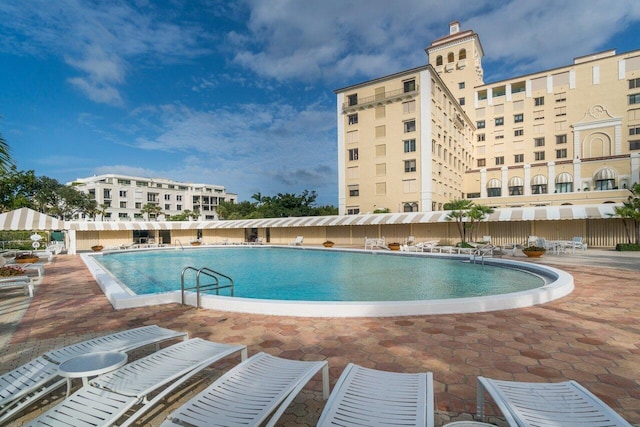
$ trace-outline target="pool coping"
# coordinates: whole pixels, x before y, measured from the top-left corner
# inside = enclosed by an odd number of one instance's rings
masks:
[[[384,317],[416,315],[454,314],[484,312],[520,308],[543,304],[561,298],[571,293],[574,288],[574,279],[569,273],[550,266],[512,260],[493,258],[483,259],[484,264],[523,269],[553,280],[537,289],[499,295],[433,300],[380,302],[326,302],[270,300],[208,295],[201,295],[201,306],[208,309],[231,312],[284,316],[309,317]],[[80,254],[83,261],[110,303],[116,310],[173,303],[181,303],[181,291],[175,291],[150,295],[133,295],[120,285],[112,275],[106,271],[93,259],[97,256],[103,256],[103,253]],[[470,259],[469,255],[442,254],[426,254],[411,252],[390,252],[372,251],[383,256],[422,256],[463,260]],[[302,247],[288,249],[307,250],[339,250],[349,252],[371,253],[371,250],[353,249],[333,249]],[[186,304],[196,306],[196,294],[192,292],[185,292]],[[276,245],[265,245],[265,247],[279,247]],[[151,249],[138,249],[142,251]]]

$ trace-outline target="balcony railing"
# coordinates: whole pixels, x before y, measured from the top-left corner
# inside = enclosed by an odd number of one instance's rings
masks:
[[[416,95],[419,89],[419,85],[416,85],[415,89],[411,91],[406,91],[406,93],[404,89],[399,89],[372,96],[362,98],[358,98],[357,103],[351,104],[348,102],[343,103],[342,109],[344,111],[350,108],[361,107],[394,98],[406,96],[412,97]]]

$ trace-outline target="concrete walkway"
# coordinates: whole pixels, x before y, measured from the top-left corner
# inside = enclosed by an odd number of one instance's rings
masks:
[[[522,309],[473,314],[346,319],[285,317],[227,313],[172,305],[114,311],[78,256],[59,256],[46,267],[46,276],[32,301],[19,294],[3,293],[0,302],[0,342],[5,343],[0,353],[0,371],[4,372],[29,360],[49,349],[117,330],[152,324],[189,332],[191,336],[223,342],[247,344],[250,355],[260,351],[287,358],[309,360],[329,360],[332,388],[347,363],[353,362],[372,368],[404,372],[430,371],[434,373],[437,427],[453,420],[470,420],[475,413],[476,379],[478,375],[508,380],[556,382],[573,378],[602,398],[632,424],[640,424],[640,254],[590,249],[584,254],[546,255],[538,261],[562,267],[575,276],[576,288],[571,295],[548,304]],[[286,411],[279,424],[285,426],[314,426],[323,407],[320,378],[315,378]],[[175,399],[171,399],[137,424],[157,426],[168,413],[237,362],[232,360],[207,371]],[[55,395],[50,399],[35,405],[12,425],[20,425],[60,400],[63,396]],[[498,412],[489,408],[491,423],[505,425]]]

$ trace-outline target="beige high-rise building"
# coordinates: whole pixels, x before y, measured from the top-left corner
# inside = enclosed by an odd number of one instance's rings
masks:
[[[640,181],[640,50],[619,54],[612,50],[576,58],[571,65],[485,84],[482,60],[484,53],[478,35],[472,31],[461,31],[459,22],[452,22],[448,35],[435,41],[426,49],[429,59],[428,65],[336,90],[337,97],[339,181],[339,214],[365,213],[385,209],[395,212],[441,210],[444,203],[459,198],[468,198],[477,203],[496,207],[541,206],[608,203],[626,200],[629,186]]]

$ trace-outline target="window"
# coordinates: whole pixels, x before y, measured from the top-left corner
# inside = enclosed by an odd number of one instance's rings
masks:
[[[536,147],[540,147],[545,145],[545,138],[543,137],[539,138],[534,138],[534,146]]]
[[[129,180],[122,179],[118,179],[117,182],[118,184],[123,185],[131,185],[131,181]]]
[[[458,102],[460,106],[464,106],[465,104],[465,98],[463,97],[461,98],[460,99],[459,97]]]
[[[611,190],[615,188],[615,179],[600,179],[595,181],[595,189],[598,190]]]
[[[416,91],[416,87],[415,80],[408,80],[403,83],[404,93]]]
[[[410,100],[412,101],[405,102],[401,105],[403,105],[403,114],[406,114],[415,112],[416,107],[416,103],[415,100]]]
[[[485,140],[485,135],[483,132],[482,134],[478,134],[477,137],[477,141],[480,142],[486,141]]]
[[[416,130],[415,120],[411,120],[409,121],[405,121],[404,124],[404,132],[406,133],[411,132],[415,132]]]
[[[535,184],[533,185],[532,186],[532,194],[547,194],[547,184]]]
[[[105,200],[103,204],[104,206],[108,208],[109,207],[111,207],[111,200]]]
[[[640,104],[640,94],[632,94],[634,95],[629,95],[629,104]]]
[[[563,144],[567,143],[567,135],[565,134],[561,135],[556,135],[556,144]]]
[[[640,88],[640,78],[629,79],[629,89],[631,89]]]
[[[171,195],[169,194],[165,194],[164,196],[164,200],[166,201],[170,201],[171,199]]]
[[[459,58],[460,60],[465,59],[466,59],[466,49],[460,49],[459,54]]]
[[[358,197],[359,195],[359,185],[351,185],[347,188],[349,188],[349,196],[352,197]]]
[[[534,100],[534,105],[536,106],[540,106],[544,105],[544,97],[535,97]]]
[[[348,124],[350,125],[357,124],[358,122],[358,114],[356,113],[354,114],[352,114],[348,115]]]
[[[545,152],[543,151],[537,151],[539,152],[534,152],[534,157],[536,161],[540,161],[545,160]]]
[[[629,149],[632,150],[640,150],[640,140],[635,140],[633,141],[629,141]]]
[[[182,195],[176,195],[176,201],[182,201]]]
[[[519,114],[515,114],[514,117],[514,121],[515,123],[519,123],[523,122],[523,114],[521,113]]]
[[[544,110],[533,111],[533,119],[536,120],[543,120],[545,116],[544,115]]]
[[[348,98],[348,105],[350,106],[354,106],[358,104],[358,98],[357,94],[352,94],[354,95],[348,95],[347,100]]]
[[[502,134],[496,134],[495,137],[496,140],[504,139],[504,134],[500,133]]]
[[[569,193],[573,191],[573,182],[561,183],[556,182],[555,187],[556,194],[557,193]]]
[[[640,127],[632,127],[630,128],[629,129],[629,135],[640,135]]]
[[[481,129],[485,128],[485,121],[483,120],[479,121],[477,121],[477,129]]]
[[[517,163],[523,163],[524,161],[524,154],[515,154],[514,157],[514,162]]]
[[[495,157],[495,165],[503,165],[504,163],[504,156],[497,156],[499,157]]]
[[[509,195],[512,196],[520,196],[524,194],[523,191],[523,186],[510,186],[509,189]]]
[[[412,139],[408,140],[404,140],[404,151],[405,153],[414,152],[416,151],[416,143],[415,139]]]
[[[559,107],[555,108],[555,116],[558,117],[566,116],[567,114],[567,107],[565,106],[561,106],[563,107]]]
[[[142,205],[141,202],[136,202],[135,205],[135,209],[141,209]]]
[[[404,171],[407,172],[415,172],[416,170],[416,160],[414,159],[410,160],[408,160],[404,161]]]
[[[386,183],[384,182],[380,182],[382,183],[376,183],[376,195],[385,195],[386,193]]]
[[[123,213],[121,211],[118,215],[119,218],[122,219],[126,219],[128,218],[128,214],[127,213]]]
[[[502,117],[498,117],[496,118],[495,119],[495,126],[502,126],[504,123],[504,118]]]
[[[465,87],[465,82],[459,82],[458,85],[459,89],[464,89]]]
[[[127,208],[127,202],[125,201],[121,201],[119,205],[120,208]]]
[[[514,136],[523,136],[524,132],[524,130],[522,129],[517,129],[515,130],[514,131]]]
[[[486,165],[486,159],[477,159],[477,166],[480,167],[485,167]]]
[[[182,211],[182,205],[178,204],[177,206],[176,204],[176,210],[178,211]]]
[[[111,190],[109,189],[103,189],[103,198],[106,199],[111,199]]]
[[[127,195],[127,191],[121,190],[119,192],[119,197],[126,197]]]
[[[448,53],[447,58],[448,63],[450,63],[454,62],[455,58],[454,59],[454,54],[455,53],[452,52]]]
[[[564,92],[560,93],[555,94],[555,102],[562,102],[566,101],[566,93]]]
[[[171,210],[171,205],[169,204],[165,204],[164,206],[164,210]]]
[[[500,197],[501,195],[501,188],[488,188],[487,191],[487,196],[490,197]]]
[[[442,66],[443,64],[443,57],[440,55],[436,57],[436,66]]]
[[[349,149],[348,151],[349,157],[349,161],[353,161],[358,160],[358,154],[359,156],[358,149],[356,148],[354,149]]]
[[[561,158],[566,158],[567,156],[567,149],[560,149],[556,150],[556,158],[560,159]]]

